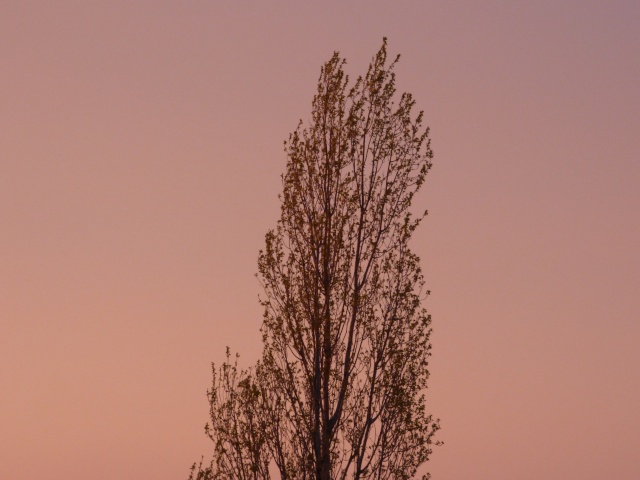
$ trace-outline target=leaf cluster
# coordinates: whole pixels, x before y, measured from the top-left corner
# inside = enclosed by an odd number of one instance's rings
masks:
[[[214,443],[214,457],[210,467],[192,470],[192,479],[269,479],[275,470],[282,479],[409,479],[429,457],[439,423],[426,412],[425,391],[429,374],[431,319],[422,304],[428,294],[417,255],[409,249],[409,240],[426,214],[414,217],[410,210],[413,198],[423,184],[433,158],[428,129],[423,126],[423,113],[413,114],[415,100],[404,92],[396,102],[395,67],[399,57],[388,64],[386,38],[365,74],[351,86],[344,72],[345,62],[337,52],[322,68],[308,126],[301,122],[284,146],[288,159],[283,181],[280,218],[275,228],[268,232],[258,262],[258,277],[263,288],[263,356],[252,371],[239,371],[228,359],[214,375],[213,387],[209,394],[211,422],[206,429]]]

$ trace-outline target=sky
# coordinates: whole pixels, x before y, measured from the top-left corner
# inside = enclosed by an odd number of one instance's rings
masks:
[[[320,67],[337,49],[345,58],[351,79],[363,73],[386,35],[391,55],[403,54],[396,69],[398,90],[412,92],[431,129],[434,165],[414,206],[430,213],[412,240],[432,293],[426,304],[434,320],[427,410],[442,421],[438,446],[426,466],[435,480],[640,479],[640,307],[640,92],[640,4],[634,1],[417,1],[395,2],[56,1],[4,0],[0,12],[0,479],[186,479],[191,463],[210,456],[211,444],[204,434],[212,362],[222,363],[226,345],[241,354],[241,364],[249,366],[261,353],[256,255],[279,216],[278,196],[286,160],[282,144],[301,119],[308,122]]]

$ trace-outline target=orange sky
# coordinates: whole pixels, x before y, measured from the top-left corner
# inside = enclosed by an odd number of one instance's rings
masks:
[[[348,59],[347,72],[360,75],[387,35],[390,53],[404,55],[397,69],[399,90],[412,91],[432,130],[435,165],[415,206],[431,211],[412,244],[422,261],[432,295],[427,304],[434,318],[430,411],[442,419],[444,447],[438,448],[428,466],[435,480],[640,479],[640,318],[637,298],[640,292],[640,4],[632,1],[444,2],[321,2],[109,1],[10,1],[0,4],[0,479],[106,480],[186,478],[190,464],[209,452],[204,434],[211,361],[221,362],[226,344],[241,353],[246,366],[259,355],[261,310],[257,302],[256,259],[266,231],[275,225],[285,157],[281,146],[300,118],[307,120],[321,64],[337,49]]]

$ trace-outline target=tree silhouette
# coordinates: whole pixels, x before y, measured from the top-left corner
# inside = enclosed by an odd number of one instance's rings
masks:
[[[425,214],[415,217],[409,211],[414,196],[423,184],[433,156],[422,112],[413,117],[414,99],[405,92],[394,102],[396,59],[388,65],[386,38],[364,77],[359,77],[351,88],[343,69],[345,62],[337,53],[322,67],[309,125],[301,123],[285,144],[288,160],[283,180],[280,218],[275,229],[266,233],[266,245],[259,255],[259,279],[263,288],[263,358],[250,370],[239,370],[227,350],[227,360],[217,371],[214,366],[212,389],[208,392],[211,420],[205,430],[214,443],[213,459],[207,467],[193,465],[191,479],[268,479],[275,475],[283,479],[406,479],[415,477],[418,467],[428,460],[439,424],[426,411],[424,392],[428,376],[430,317],[420,302],[428,295],[417,257],[407,244]]]

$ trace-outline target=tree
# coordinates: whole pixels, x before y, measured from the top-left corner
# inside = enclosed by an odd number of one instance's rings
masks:
[[[214,458],[207,468],[193,466],[191,479],[267,479],[277,472],[281,479],[409,479],[429,457],[439,423],[426,413],[425,395],[430,351],[430,318],[421,302],[428,295],[417,257],[409,248],[409,241],[425,214],[414,218],[409,209],[431,166],[432,152],[427,128],[422,127],[423,112],[413,117],[414,98],[405,92],[395,103],[395,66],[400,56],[388,65],[386,38],[364,77],[359,77],[351,88],[343,69],[345,62],[336,52],[321,70],[310,123],[306,126],[301,122],[285,144],[288,160],[283,180],[280,218],[275,229],[266,233],[266,245],[259,255],[258,276],[263,289],[263,358],[250,370],[239,370],[227,350],[227,360],[219,370],[213,369],[213,385],[209,395],[211,421],[205,429],[214,443]]]

